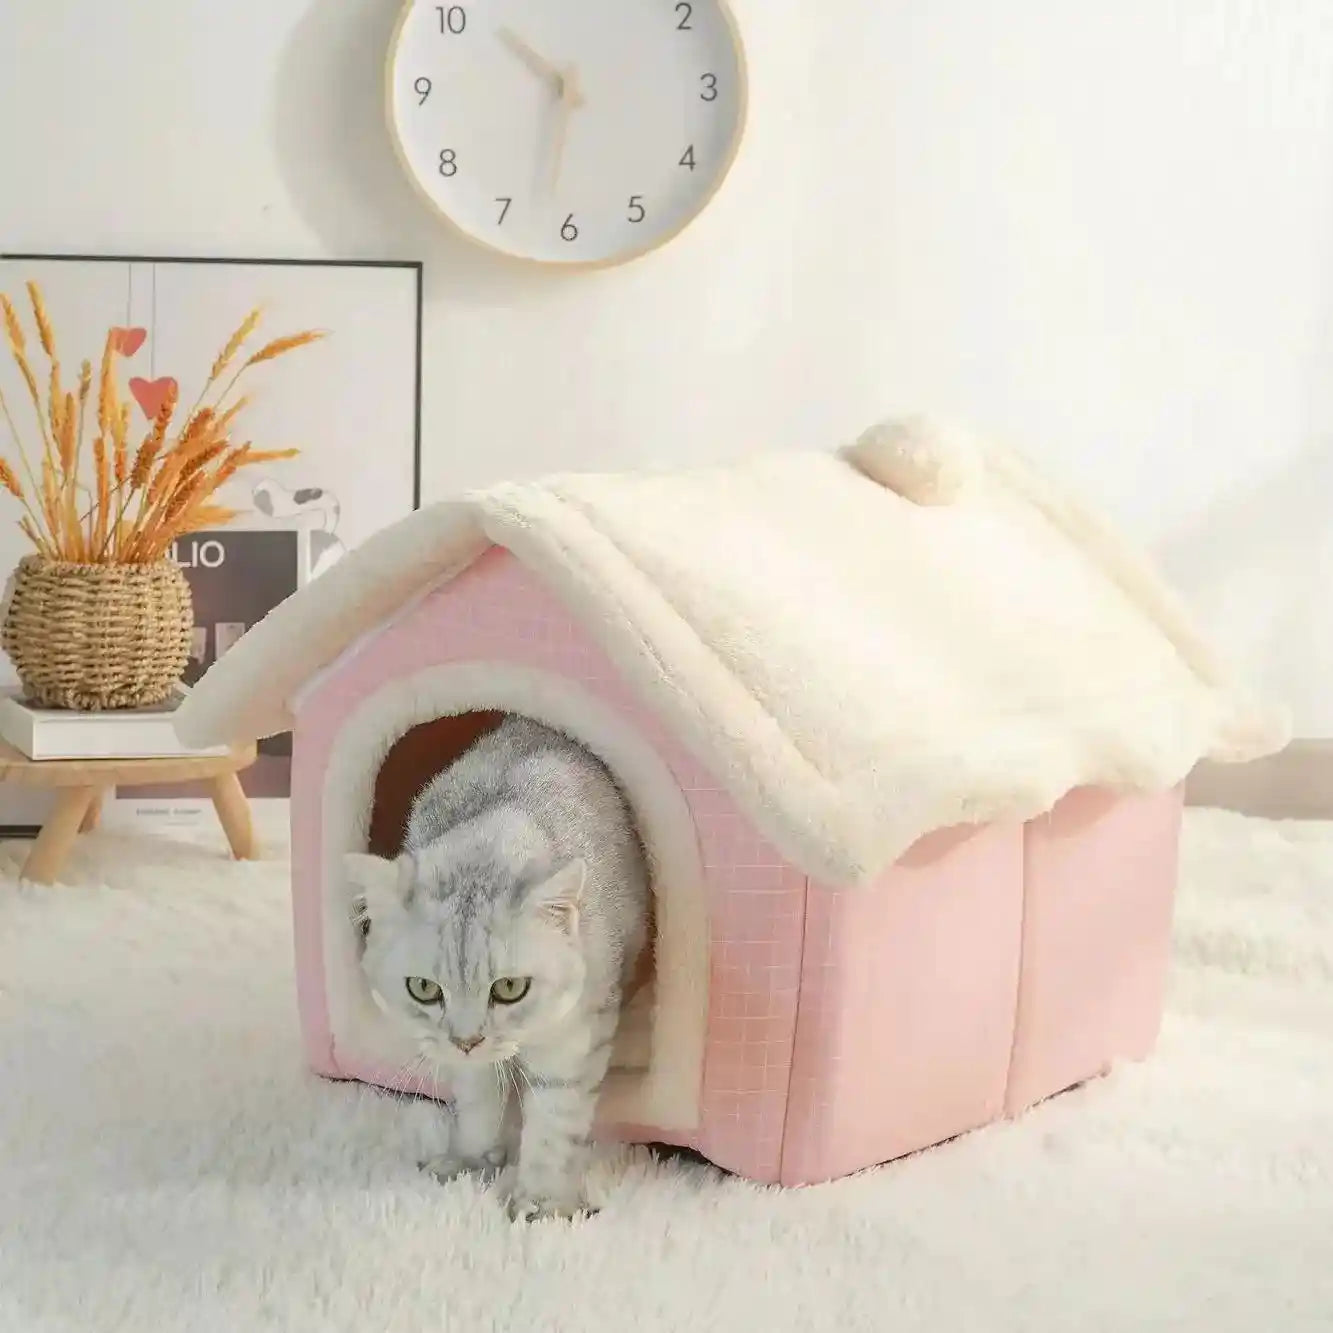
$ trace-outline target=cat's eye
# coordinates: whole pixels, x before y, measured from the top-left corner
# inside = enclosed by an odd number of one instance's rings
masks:
[[[421,977],[407,977],[406,982],[406,988],[410,997],[419,1004],[426,1005],[434,1005],[442,1003],[443,995],[441,987],[435,982],[429,979]]]
[[[521,978],[507,977],[496,980],[492,985],[490,994],[493,1001],[500,1004],[508,1005],[516,1003],[526,997],[531,985],[531,978]]]

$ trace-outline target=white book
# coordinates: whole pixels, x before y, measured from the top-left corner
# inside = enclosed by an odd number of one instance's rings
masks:
[[[184,746],[176,736],[172,719],[174,713],[188,693],[188,687],[181,683],[166,701],[152,706],[119,710],[87,711],[39,708],[25,703],[17,686],[0,691],[0,738],[32,760],[85,759],[129,759],[224,754],[227,746],[194,749]]]

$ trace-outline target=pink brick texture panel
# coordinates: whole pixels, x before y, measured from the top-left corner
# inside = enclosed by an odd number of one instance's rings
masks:
[[[1009,1114],[1105,1071],[1117,1059],[1143,1059],[1154,1045],[1162,1013],[1182,804],[1180,792],[1124,798],[1097,791],[1075,791],[1029,825],[949,830],[923,838],[867,891],[809,888],[800,998],[781,1180],[791,1186],[830,1179],[926,1147]]]
[[[1020,960],[1023,880],[1022,829],[1014,824],[930,834],[870,886],[851,890],[810,887],[790,1106],[780,1179],[789,1186],[827,1180],[908,1153],[991,1121],[1002,1114],[1011,1049]]]
[[[1045,1097],[1106,1071],[1115,1060],[1145,1058],[1155,1043],[1163,1011],[1183,801],[1181,790],[1155,795],[1119,797],[1104,792],[1083,790],[1070,793],[1048,814],[1027,824],[1024,849],[1023,967],[1006,1111],[1013,1115]]]
[[[302,705],[295,734],[293,797],[293,881],[299,1004],[310,1063],[327,1076],[376,1079],[376,1070],[347,1067],[338,1057],[336,1033],[330,1033],[324,974],[320,893],[325,879],[320,832],[322,780],[340,722],[352,709],[393,681],[441,664],[498,660],[552,672],[579,684],[645,736],[669,768],[688,802],[697,833],[710,911],[710,1000],[699,1131],[683,1140],[723,1167],[765,1182],[778,1180],[795,1025],[805,903],[805,876],[783,862],[735,806],[730,796],[628,691],[608,659],[530,572],[502,550],[494,549],[446,587],[438,589],[329,675]],[[652,1126],[637,1128],[640,1136],[654,1137]]]

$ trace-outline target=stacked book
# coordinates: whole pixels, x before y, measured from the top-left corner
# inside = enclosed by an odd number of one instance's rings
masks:
[[[157,705],[120,710],[85,711],[39,708],[25,702],[18,687],[0,691],[0,739],[31,760],[74,760],[129,759],[207,755],[226,753],[226,747],[192,749],[181,744],[174,730],[173,715],[188,693],[188,687],[181,684],[169,699]]]

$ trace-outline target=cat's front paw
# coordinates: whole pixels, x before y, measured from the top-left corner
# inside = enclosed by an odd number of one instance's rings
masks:
[[[476,1175],[485,1183],[499,1177],[506,1167],[508,1155],[504,1147],[497,1147],[477,1158],[468,1158],[448,1152],[434,1156],[418,1163],[419,1169],[441,1183],[447,1183],[463,1175]]]
[[[468,1165],[460,1158],[450,1153],[442,1153],[418,1162],[418,1169],[441,1183],[446,1183],[466,1173],[469,1169]]]
[[[521,1192],[514,1192],[507,1199],[507,1212],[510,1220],[516,1222],[527,1222],[545,1219],[581,1220],[595,1215],[599,1210],[578,1194],[561,1197],[542,1196]]]

